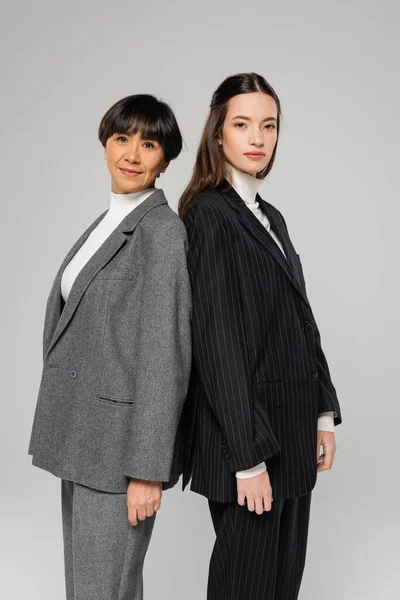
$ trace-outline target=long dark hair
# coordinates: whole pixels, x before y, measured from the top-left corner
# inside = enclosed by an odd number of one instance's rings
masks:
[[[192,176],[179,201],[178,210],[179,216],[183,217],[189,204],[199,192],[209,189],[214,189],[221,184],[226,175],[225,159],[218,143],[218,138],[221,134],[226,115],[229,100],[236,95],[255,92],[262,92],[272,97],[277,105],[277,136],[279,137],[281,114],[280,100],[272,87],[262,76],[256,73],[241,73],[226,78],[215,91],[212,97],[209,113],[204,127],[197,154]],[[268,165],[256,177],[265,178],[271,170],[274,162],[278,142],[278,138]]]

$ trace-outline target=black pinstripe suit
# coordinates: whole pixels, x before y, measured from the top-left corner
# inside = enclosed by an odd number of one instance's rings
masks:
[[[192,478],[191,489],[209,498],[217,534],[223,530],[219,525],[228,504],[218,506],[214,502],[229,503],[249,519],[249,510],[238,508],[235,471],[251,468],[266,459],[275,503],[272,513],[258,517],[251,514],[253,524],[272,519],[289,511],[289,500],[310,494],[316,482],[317,414],[327,411],[336,411],[335,425],[341,423],[340,407],[321,345],[320,335],[308,300],[300,259],[291,242],[283,216],[277,209],[257,196],[261,210],[265,212],[285,252],[287,260],[271,236],[231,186],[225,181],[218,189],[201,193],[191,203],[184,217],[189,239],[188,263],[193,295],[193,366],[189,391],[182,422],[186,437],[186,445],[183,486]],[[210,574],[209,598],[226,598],[214,590],[212,573],[222,582],[222,542],[217,538]],[[303,551],[296,571],[302,573],[308,517],[305,513],[300,519],[303,524]],[[248,521],[246,528],[251,540],[254,532]],[[289,591],[283,598],[295,598],[294,591]],[[298,501],[293,500],[291,506],[296,514]],[[251,600],[270,596],[254,595]],[[245,596],[225,595],[243,600]]]

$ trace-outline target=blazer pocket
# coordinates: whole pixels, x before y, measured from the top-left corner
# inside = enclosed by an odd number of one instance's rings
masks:
[[[276,380],[274,381],[252,382],[258,402],[267,409],[276,409],[281,408],[285,405],[284,380]]]
[[[104,403],[113,406],[128,407],[133,405],[134,403],[133,399],[123,399],[102,395],[96,395],[96,400],[102,403]]]
[[[125,269],[105,268],[100,270],[96,277],[99,280],[125,280],[134,281],[138,275],[138,271],[136,271]]]

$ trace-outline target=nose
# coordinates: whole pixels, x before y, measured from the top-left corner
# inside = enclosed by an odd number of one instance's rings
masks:
[[[130,163],[136,164],[141,162],[140,161],[139,147],[137,143],[133,142],[127,149],[125,160],[126,160]]]
[[[250,141],[249,139],[250,144],[255,146],[259,148],[264,146],[264,140],[261,131],[257,128],[250,132]]]

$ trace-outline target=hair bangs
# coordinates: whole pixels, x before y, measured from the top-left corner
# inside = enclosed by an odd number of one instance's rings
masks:
[[[118,133],[132,135],[139,134],[143,140],[144,139],[158,142],[161,146],[165,146],[165,131],[162,119],[160,115],[148,114],[135,112],[126,114],[125,115],[123,110],[117,117],[113,125],[114,130],[111,134]]]

